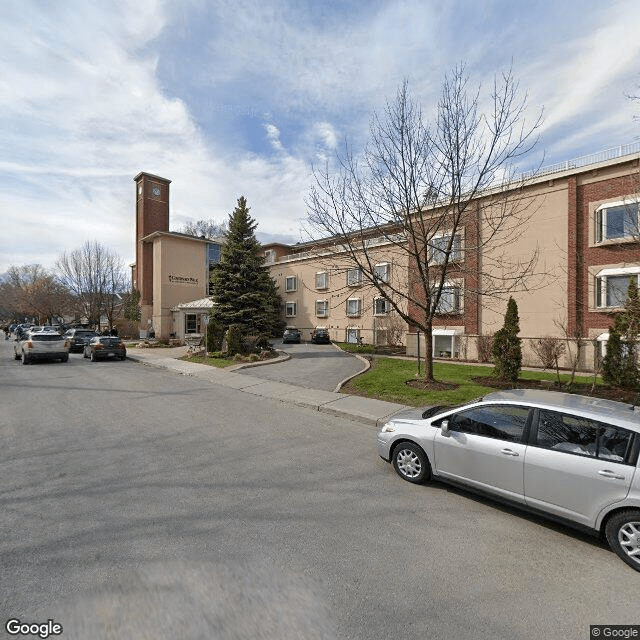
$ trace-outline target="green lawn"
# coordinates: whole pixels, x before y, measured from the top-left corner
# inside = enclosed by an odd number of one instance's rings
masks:
[[[496,389],[478,384],[471,378],[492,376],[493,367],[443,363],[438,362],[434,363],[434,374],[437,381],[460,385],[457,389],[435,391],[412,388],[405,383],[409,380],[421,380],[424,374],[424,364],[421,377],[417,376],[417,365],[415,361],[386,358],[375,358],[369,371],[351,380],[341,391],[408,405],[417,406],[432,404],[453,405],[469,401]],[[555,372],[522,371],[520,378],[524,380],[543,380],[556,381]],[[592,383],[593,377],[576,376],[575,383]],[[564,382],[569,380],[569,374],[561,374],[560,378]]]
[[[232,365],[239,364],[239,362],[232,359],[217,357],[189,356],[182,356],[181,360],[207,365],[219,368],[224,368]]]

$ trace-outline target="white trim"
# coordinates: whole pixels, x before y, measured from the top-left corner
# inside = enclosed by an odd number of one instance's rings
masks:
[[[437,336],[435,335],[449,336],[460,335],[464,333],[464,330],[461,328],[457,328],[453,329],[432,329],[432,335]]]
[[[626,199],[618,201],[611,202],[607,202],[602,204],[596,208],[596,212],[600,211],[604,209],[612,208],[616,207],[625,206],[625,207],[631,204],[638,204],[638,200],[634,199]]]
[[[607,276],[632,275],[640,275],[640,265],[631,267],[611,268],[606,268],[601,270],[597,273],[595,275],[596,278]]]

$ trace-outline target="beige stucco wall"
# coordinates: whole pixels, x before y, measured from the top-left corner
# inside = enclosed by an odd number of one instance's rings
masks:
[[[177,333],[177,329],[174,325],[171,308],[181,303],[187,302],[205,297],[208,292],[208,266],[206,253],[207,243],[201,240],[166,236],[161,236],[154,239],[154,279],[152,324],[157,337],[165,339],[172,333]]]
[[[538,258],[533,274],[527,281],[528,291],[514,291],[511,295],[517,303],[520,321],[520,337],[563,336],[562,326],[567,320],[567,289],[568,285],[567,262],[568,230],[568,193],[566,180],[558,180],[529,188],[527,198],[519,201],[526,208],[525,215],[530,216],[527,222],[519,226],[518,233],[514,234],[506,246],[498,248],[499,255],[489,246],[484,249],[488,258],[484,263],[485,270],[493,257],[498,265],[503,256],[509,264],[519,260],[526,262],[538,251]],[[484,335],[496,332],[503,324],[507,301],[484,296],[480,320],[480,334]]]

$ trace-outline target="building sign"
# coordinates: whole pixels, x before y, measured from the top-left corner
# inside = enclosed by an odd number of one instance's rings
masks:
[[[169,274],[169,282],[177,284],[198,285],[198,279],[190,276],[182,276]]]

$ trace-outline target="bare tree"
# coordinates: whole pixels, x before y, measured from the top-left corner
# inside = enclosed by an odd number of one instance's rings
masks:
[[[102,315],[106,315],[111,327],[114,319],[116,306],[120,295],[127,290],[127,277],[122,259],[96,241],[87,241],[82,247],[71,252],[64,252],[56,262],[59,281],[71,292],[73,299],[73,311],[77,316],[85,318],[91,326],[98,326]]]
[[[51,321],[55,318],[62,316],[68,307],[69,301],[69,292],[56,280],[54,276],[39,264],[20,266],[10,266],[5,279],[0,288],[4,306],[15,317],[34,317],[39,322]]]
[[[510,71],[494,81],[488,108],[481,113],[480,90],[470,91],[464,66],[459,66],[446,76],[432,126],[427,125],[419,106],[411,95],[406,81],[401,85],[393,102],[388,102],[382,117],[375,113],[370,124],[370,141],[358,157],[347,144],[334,174],[327,165],[314,171],[315,182],[307,199],[309,232],[313,239],[335,238],[337,250],[362,272],[363,279],[389,301],[391,306],[402,319],[425,334],[426,342],[426,380],[433,380],[432,332],[435,316],[459,317],[461,298],[467,307],[481,304],[481,297],[503,301],[514,292],[533,285],[527,280],[536,273],[537,251],[518,256],[507,248],[520,234],[532,214],[529,203],[518,195],[523,182],[515,180],[514,162],[532,150],[540,117],[528,126],[525,120],[526,99],[519,97],[518,84]],[[378,279],[372,239],[382,237],[397,254],[404,255],[409,279],[394,283]]]
[[[225,222],[219,223],[211,219],[207,220],[190,221],[183,225],[180,230],[181,233],[198,237],[203,237],[211,240],[223,237],[227,231],[227,223]]]

